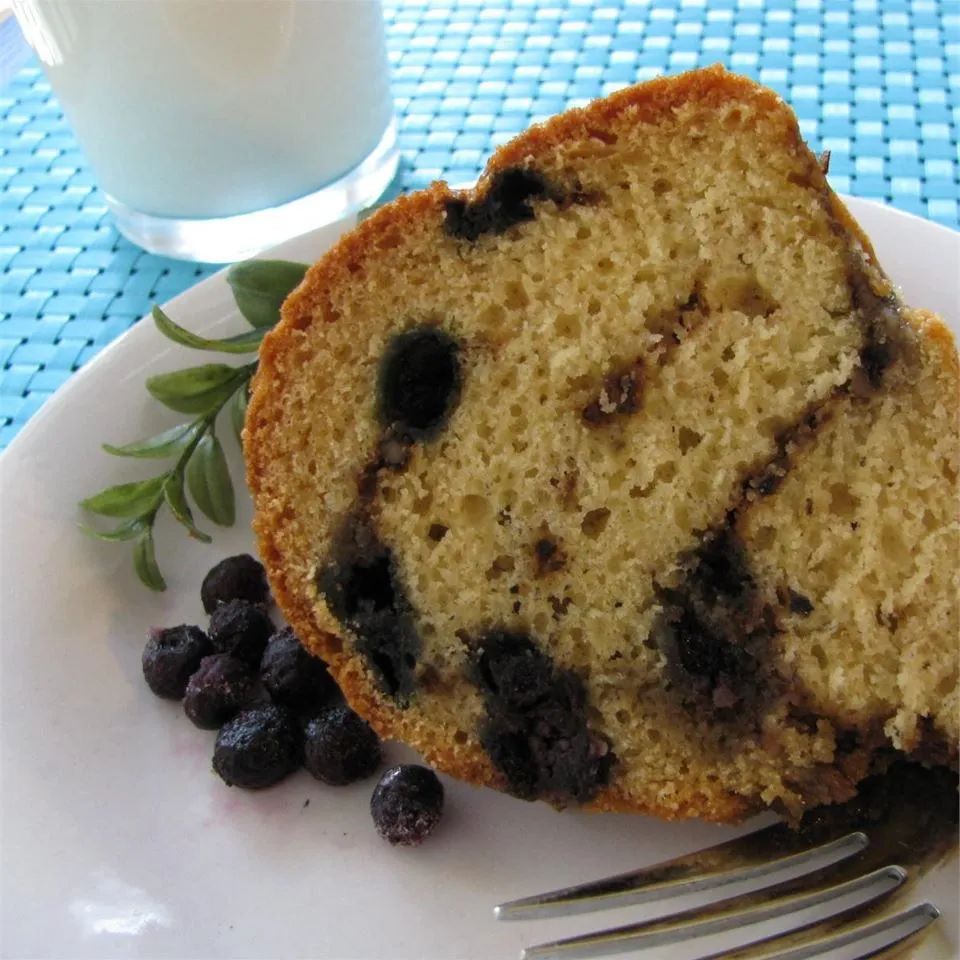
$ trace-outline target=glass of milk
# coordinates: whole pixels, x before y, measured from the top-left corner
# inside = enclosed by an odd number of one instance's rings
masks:
[[[376,200],[395,176],[398,157],[380,0],[13,0],[18,21],[41,62],[103,190],[120,232],[153,253],[212,262],[232,262],[313,228],[344,219]]]

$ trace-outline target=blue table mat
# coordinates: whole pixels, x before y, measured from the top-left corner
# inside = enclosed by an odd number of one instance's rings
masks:
[[[960,0],[659,0],[655,3],[606,0],[460,0],[456,3],[397,1],[384,4],[403,159],[401,187],[418,188],[438,178],[459,182],[474,179],[491,151],[533,122],[645,78],[718,62],[771,86],[790,102],[814,151],[831,150],[831,180],[836,190],[878,200],[955,228],[960,224],[960,168],[957,131],[960,111]],[[0,92],[0,449],[71,375],[149,310],[218,269],[149,255],[122,238],[112,226],[95,179],[36,61],[30,60]]]

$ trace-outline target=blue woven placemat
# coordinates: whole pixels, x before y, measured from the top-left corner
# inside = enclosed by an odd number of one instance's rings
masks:
[[[835,189],[885,202],[956,228],[960,222],[960,169],[957,134],[960,103],[960,0],[724,0],[461,0],[455,3],[396,1],[385,6],[404,165],[402,186],[415,189],[441,177],[453,182],[474,179],[492,149],[533,122],[641,79],[719,61],[778,90],[796,109],[803,132],[815,150],[831,150],[831,179]],[[38,66],[32,60],[0,93],[0,367],[0,448],[4,447],[39,406],[81,366],[158,302],[168,299],[216,269],[148,255],[119,237],[111,224],[89,168]]]

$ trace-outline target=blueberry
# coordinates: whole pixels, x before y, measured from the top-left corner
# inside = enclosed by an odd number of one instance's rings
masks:
[[[171,699],[179,699],[183,697],[190,677],[198,668],[202,659],[212,652],[211,643],[207,635],[197,626],[180,625],[172,628],[150,630],[142,656],[142,668],[144,677],[151,690],[158,696]]]
[[[400,765],[391,768],[384,773],[373,792],[370,805],[371,813],[377,832],[393,845],[413,846],[419,844],[434,830],[442,814],[444,795],[443,786],[434,772],[420,765]]]
[[[471,677],[483,695],[487,716],[480,730],[480,739],[495,767],[505,776],[510,792],[526,800],[542,796],[586,802],[607,782],[615,758],[605,741],[590,729],[586,692],[582,678],[573,670],[558,669],[528,634],[493,631],[480,639]]]
[[[212,644],[218,652],[230,654],[244,661],[254,668],[258,667],[268,640],[274,631],[274,626],[264,606],[237,599],[221,603],[214,611],[210,619],[209,633]]]
[[[458,198],[448,201],[446,207],[445,228],[448,234],[454,237],[474,242],[485,233],[499,234],[516,224],[533,220],[536,214],[530,201],[548,197],[553,191],[545,178],[535,170],[518,167],[514,167],[497,171],[482,199],[470,203]]]
[[[310,710],[325,705],[339,696],[339,689],[327,670],[327,664],[321,659],[313,656],[302,647],[292,629],[286,626],[271,637],[261,660],[260,669],[262,683],[274,702],[298,710]]]
[[[293,716],[284,708],[268,705],[245,710],[224,725],[217,735],[213,757],[213,768],[227,785],[254,789],[268,787],[280,781],[299,767],[302,754],[302,741],[298,726]]]
[[[415,668],[423,644],[412,615],[413,611],[391,549],[383,543],[369,517],[358,511],[352,511],[341,524],[335,538],[331,554],[322,562],[316,578],[317,586],[332,614],[355,635],[356,650],[366,661],[384,691],[402,706],[407,702],[416,685]]]
[[[305,732],[305,768],[317,779],[331,785],[346,785],[365,778],[375,772],[382,759],[379,738],[369,725],[349,707],[341,706],[323,712],[308,722]]]
[[[224,559],[217,564],[206,574],[201,587],[201,598],[204,609],[208,614],[213,613],[218,604],[237,599],[241,599],[253,603],[266,603],[269,599],[269,590],[263,566],[253,557],[247,554],[242,554]]]
[[[198,669],[191,677],[187,685],[184,700],[185,713],[195,725],[203,729],[216,729],[236,715],[251,698],[255,687],[255,677],[249,666],[241,660],[227,654],[216,654],[203,658]]]

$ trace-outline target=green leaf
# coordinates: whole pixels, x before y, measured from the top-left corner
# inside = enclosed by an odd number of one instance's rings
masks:
[[[177,324],[163,312],[159,306],[153,306],[152,315],[157,327],[166,337],[179,344],[191,348],[202,350],[236,354],[256,352],[266,331],[257,329],[223,339],[208,339],[195,334]]]
[[[253,327],[263,330],[272,327],[279,321],[281,305],[288,295],[302,280],[308,268],[306,264],[280,260],[248,260],[235,265],[228,270],[227,279],[240,312]]]
[[[149,588],[156,591],[162,591],[166,589],[166,584],[157,564],[152,531],[148,528],[146,532],[137,540],[134,546],[133,562],[135,570],[140,580]]]
[[[194,524],[192,512],[185,498],[183,486],[184,481],[182,472],[175,472],[170,474],[163,488],[164,498],[175,519],[185,527],[192,537],[206,543],[211,542],[212,538],[207,534],[199,530]]]
[[[249,398],[249,386],[245,385],[244,387],[236,392],[230,402],[229,410],[231,422],[236,438],[242,449],[242,435]]]
[[[136,538],[145,530],[149,528],[149,523],[143,516],[138,516],[121,524],[112,530],[108,531],[101,531],[80,523],[80,529],[86,534],[97,539],[109,542],[120,542]]]
[[[175,411],[190,414],[201,414],[209,412],[224,402],[240,383],[248,377],[250,372],[248,367],[233,367],[221,364],[208,364],[150,377],[146,382],[147,389],[154,398]]]
[[[233,524],[235,517],[234,492],[222,446],[212,431],[199,442],[186,467],[186,478],[189,491],[198,508],[210,519],[219,525],[228,526]]]
[[[116,446],[104,443],[103,448],[107,453],[117,456],[144,458],[162,458],[171,456],[183,449],[191,440],[198,425],[195,423],[181,424],[160,433],[149,438],[121,446]]]
[[[161,500],[164,475],[146,480],[126,483],[110,487],[82,501],[79,505],[88,511],[105,516],[120,518],[130,518],[143,516],[156,509]]]

